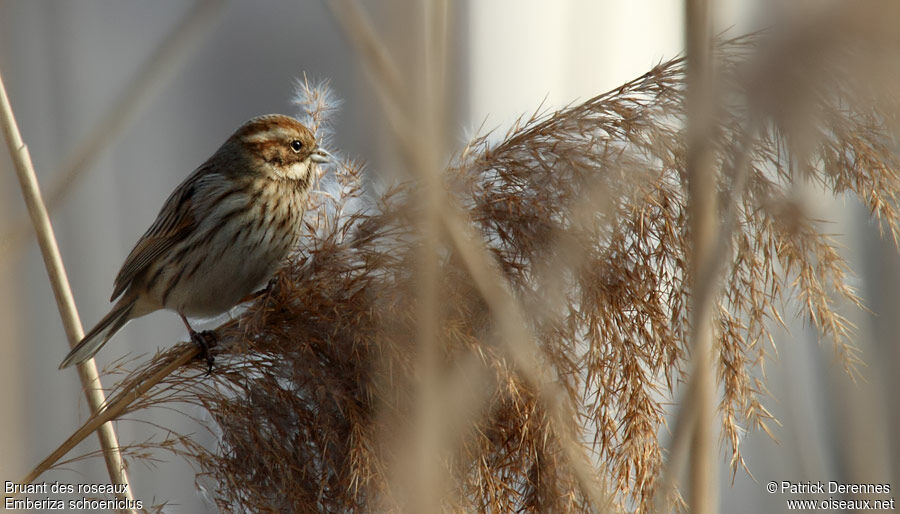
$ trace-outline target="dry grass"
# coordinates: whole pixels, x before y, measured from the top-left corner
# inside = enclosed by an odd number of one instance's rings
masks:
[[[374,196],[360,191],[361,165],[343,161],[335,171],[336,181],[308,214],[306,242],[268,292],[217,331],[221,340],[214,375],[204,378],[202,362],[177,371],[127,410],[195,404],[209,412],[218,444],[209,449],[186,437],[159,445],[192,459],[217,506],[225,511],[378,511],[408,508],[411,483],[405,454],[421,429],[417,408],[423,382],[428,380],[438,407],[430,451],[441,478],[436,500],[448,511],[565,511],[650,509],[665,460],[661,440],[666,410],[689,369],[690,285],[683,60],[676,59],[617,89],[570,108],[525,119],[497,142],[483,136],[469,144],[442,177],[449,202],[468,214],[527,319],[537,361],[553,373],[546,384],[527,379],[501,340],[496,313],[490,310],[458,249],[442,231],[427,245],[420,231],[422,185],[411,180]],[[824,222],[808,218],[795,194],[797,183],[807,182],[860,199],[897,241],[900,161],[896,152],[896,100],[883,94],[896,84],[896,40],[876,24],[845,13],[783,38],[780,31],[721,43],[716,54],[720,81],[713,146],[721,230],[712,279],[722,284],[715,300],[715,343],[722,433],[735,470],[742,464],[740,441],[745,430],[769,429],[763,366],[774,346],[770,329],[786,315],[799,314],[819,329],[849,371],[859,362],[841,305],[859,303],[847,281],[847,268]],[[421,376],[420,267],[423,249],[433,251],[438,305],[433,376]],[[613,504],[596,505],[564,449],[570,437],[580,442],[591,457],[594,479]],[[125,391],[189,349],[178,345],[120,383]],[[561,409],[551,414],[546,396],[551,384]]]

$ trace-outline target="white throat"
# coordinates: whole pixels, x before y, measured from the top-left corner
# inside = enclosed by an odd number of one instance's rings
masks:
[[[304,160],[304,161],[292,163],[291,165],[284,167],[277,167],[278,174],[288,179],[297,180],[306,177],[311,171],[312,162],[308,159]]]

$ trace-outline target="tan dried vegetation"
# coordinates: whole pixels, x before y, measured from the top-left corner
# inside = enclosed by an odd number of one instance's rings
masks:
[[[447,511],[589,511],[589,498],[564,453],[556,429],[570,430],[591,460],[595,481],[611,501],[595,510],[650,510],[664,461],[665,420],[688,370],[689,295],[685,173],[683,60],[675,58],[620,88],[571,107],[524,120],[503,137],[480,137],[468,145],[447,170],[443,180],[451,201],[469,215],[526,315],[540,362],[555,373],[568,426],[555,429],[538,385],[524,380],[499,339],[497,324],[455,248],[442,233],[437,234],[438,362],[431,379],[440,403],[432,456],[440,478],[439,501]],[[405,451],[416,438],[416,403],[419,393],[418,260],[422,250],[417,182],[397,184],[381,195],[361,190],[361,165],[345,161],[335,169],[336,182],[308,213],[306,242],[269,291],[217,331],[220,339],[213,375],[204,378],[203,362],[178,371],[132,405],[127,411],[195,404],[209,412],[219,445],[208,449],[186,436],[158,444],[190,458],[219,508],[230,511],[383,511],[403,508],[411,494],[403,465]],[[852,371],[858,362],[842,307],[859,302],[847,282],[847,268],[825,222],[808,218],[796,192],[803,183],[859,199],[897,240],[900,162],[896,150],[896,98],[884,93],[896,85],[896,39],[846,15],[785,36],[777,30],[717,44],[720,92],[715,142],[722,227],[719,249],[716,343],[722,432],[735,469],[741,467],[741,432],[771,426],[765,403],[764,362],[774,348],[771,328],[785,316],[800,314],[829,340],[841,362]],[[186,350],[178,345],[119,383],[125,390]]]

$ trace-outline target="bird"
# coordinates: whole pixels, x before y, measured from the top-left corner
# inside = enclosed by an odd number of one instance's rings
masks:
[[[116,304],[71,350],[58,367],[62,369],[92,358],[128,321],[162,309],[177,312],[187,328],[191,338],[204,351],[211,372],[212,360],[208,352],[208,334],[195,332],[187,317],[211,317],[227,311],[264,287],[299,241],[303,214],[318,166],[330,160],[331,154],[320,147],[312,131],[291,116],[269,114],[252,118],[235,131],[210,157],[177,186],[165,202],[154,221],[129,253],[115,279],[111,300]]]

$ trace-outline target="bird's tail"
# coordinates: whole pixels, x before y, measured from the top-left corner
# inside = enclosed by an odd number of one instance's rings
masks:
[[[88,333],[82,339],[69,353],[61,363],[59,370],[84,361],[95,355],[109,339],[131,319],[130,315],[135,303],[133,299],[121,301]]]

